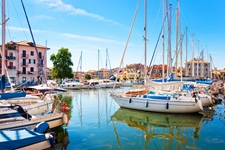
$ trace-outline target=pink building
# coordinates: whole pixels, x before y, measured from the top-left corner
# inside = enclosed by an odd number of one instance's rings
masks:
[[[5,57],[5,63],[7,67],[7,71],[9,75],[11,82],[14,83],[20,84],[26,82],[26,81],[35,82],[40,81],[38,82],[43,82],[44,77],[43,79],[42,69],[43,67],[44,72],[46,72],[47,64],[47,50],[49,50],[50,49],[46,47],[38,44],[36,44],[38,55],[34,47],[34,43],[26,41],[16,42],[10,41],[12,42],[10,42],[6,44]],[[40,63],[38,63],[38,56],[40,59]],[[1,58],[0,63],[1,64],[2,64],[2,60]],[[2,72],[2,68],[1,66],[1,70]]]

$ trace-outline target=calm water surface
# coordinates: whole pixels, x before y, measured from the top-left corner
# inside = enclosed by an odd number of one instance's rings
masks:
[[[81,149],[96,149],[100,150],[113,149],[136,150],[155,149],[159,150],[164,149],[168,150],[187,149],[200,149],[204,150],[207,149],[220,150],[225,148],[225,117],[224,106],[220,104],[213,107],[215,111],[214,113],[209,113],[205,118],[203,115],[195,114],[188,115],[180,114],[167,114],[146,112],[124,109],[120,108],[114,100],[110,96],[109,91],[113,89],[99,89],[95,90],[90,90],[71,91],[66,95],[71,95],[72,99],[71,104],[71,111],[69,124],[66,128],[68,137],[68,144],[65,145],[66,149],[70,150]],[[119,89],[123,91],[128,89]]]

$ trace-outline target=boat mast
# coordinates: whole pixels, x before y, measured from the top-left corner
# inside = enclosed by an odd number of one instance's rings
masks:
[[[182,47],[183,35],[181,35],[180,38],[180,76],[182,82],[183,80],[183,76],[182,63]]]
[[[188,69],[187,65],[188,53],[188,27],[186,27],[186,75],[184,76],[188,76]]]
[[[164,82],[164,52],[165,54],[164,50],[165,52],[164,38],[164,27],[163,25],[162,33],[162,82]],[[167,0],[163,0],[163,7],[162,18],[162,22],[164,25],[164,17],[165,13],[163,12],[165,12],[166,2],[165,1]]]
[[[194,69],[195,71],[194,66],[195,62],[194,57],[194,33],[192,36],[192,77],[196,76],[195,75]]]
[[[178,62],[178,39],[179,35],[180,21],[180,0],[178,0],[178,8],[176,10],[176,19],[177,17],[176,22],[176,53],[175,68],[175,78],[177,78],[177,74]]]
[[[200,59],[199,53],[200,45],[200,41],[198,39],[198,53],[197,57],[198,55],[197,62],[197,77],[199,80],[199,57]]]
[[[5,26],[6,22],[5,17],[5,0],[2,0],[2,70],[1,74],[4,75],[5,73]]]
[[[100,50],[98,48],[98,80],[100,76],[99,73],[99,60]]]
[[[205,71],[204,66],[204,48],[201,52],[201,59],[202,57],[201,64],[201,77],[205,78],[204,77],[204,69]]]
[[[172,11],[172,4],[169,5],[169,10],[168,25],[168,58],[167,63],[168,61],[168,65],[167,78],[171,72],[172,74],[172,61],[171,46],[171,25]]]
[[[145,45],[144,43],[145,47],[144,54],[144,60],[145,58],[144,63],[144,83],[146,83],[147,79],[147,67],[146,69],[147,65],[146,66],[147,62],[147,27],[146,29],[147,25],[147,0],[144,0],[144,41]]]
[[[80,71],[82,71],[82,52],[81,50],[81,54],[80,67]]]

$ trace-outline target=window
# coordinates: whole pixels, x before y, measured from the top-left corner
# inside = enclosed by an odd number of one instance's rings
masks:
[[[34,77],[31,77],[30,79],[31,83],[34,83]]]
[[[22,56],[25,57],[26,57],[26,50],[23,50],[22,52]]]
[[[29,64],[35,64],[35,59],[29,59]]]
[[[34,67],[30,67],[30,72],[34,72]]]
[[[10,77],[11,84],[12,83],[16,83],[15,78],[16,77]]]
[[[26,82],[26,77],[22,77],[22,83]]]
[[[39,58],[42,59],[42,54],[43,53],[39,52]]]
[[[26,59],[23,59],[22,61],[22,65],[26,65]]]
[[[30,54],[32,56],[34,56],[34,51],[31,51]]]

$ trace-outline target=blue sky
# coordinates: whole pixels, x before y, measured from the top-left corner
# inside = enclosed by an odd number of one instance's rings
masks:
[[[76,71],[82,50],[82,71],[87,71],[93,69],[106,68],[106,49],[108,49],[109,58],[107,62],[107,68],[119,67],[120,63],[136,8],[139,0],[23,0],[28,16],[36,43],[49,47],[47,59],[48,59],[47,66],[52,68],[52,64],[49,59],[51,54],[57,53],[60,48],[68,48],[72,54],[73,70]],[[185,34],[185,28],[188,27],[188,59],[192,58],[192,35],[194,35],[195,43],[195,58],[198,54],[198,39],[200,42],[200,51],[204,49],[205,57],[207,60],[207,53],[211,54],[215,66],[219,69],[225,68],[225,37],[225,0],[180,0],[181,16],[181,32]],[[6,41],[21,41],[23,40],[32,41],[20,0],[6,0],[6,17],[10,18],[7,24]],[[144,44],[143,37],[144,33],[143,29],[144,23],[144,11],[143,0],[141,0],[131,36],[125,56],[123,65],[134,63],[144,63]],[[149,64],[159,35],[162,24],[162,9],[163,5],[162,0],[148,0],[147,29],[148,46],[147,57],[147,64]],[[168,0],[168,4],[172,4],[172,50],[175,50],[176,20],[176,15],[175,11],[177,7],[177,0]],[[156,64],[162,63],[162,41],[160,40],[154,62]],[[186,39],[184,39],[183,46],[183,61],[185,61]],[[167,25],[165,31],[165,44],[167,48]],[[98,49],[101,55],[98,58]]]

